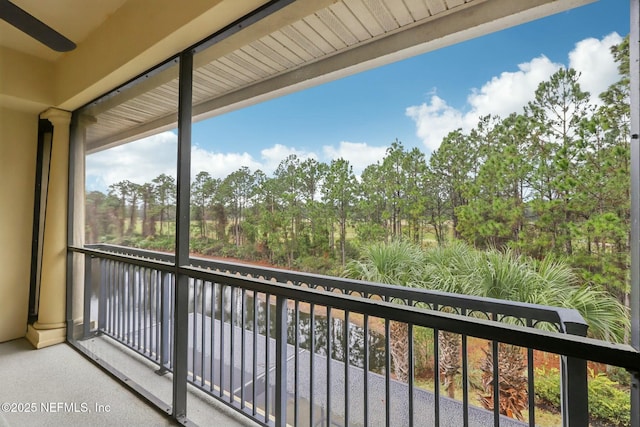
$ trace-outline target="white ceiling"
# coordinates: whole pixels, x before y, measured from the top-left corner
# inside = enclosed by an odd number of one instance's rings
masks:
[[[104,22],[119,8],[128,0],[10,0],[17,6],[21,8],[77,44],[81,43],[87,36]],[[11,25],[0,19],[0,45],[49,61],[56,61],[63,53],[55,52]]]

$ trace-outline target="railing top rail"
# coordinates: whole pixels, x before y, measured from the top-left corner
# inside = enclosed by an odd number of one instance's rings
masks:
[[[195,267],[256,277],[262,277],[267,280],[275,280],[283,284],[306,285],[313,288],[320,287],[328,291],[338,290],[347,295],[359,294],[363,297],[378,296],[388,302],[403,302],[407,305],[418,303],[430,304],[434,310],[446,307],[458,309],[460,314],[477,313],[492,313],[506,317],[529,320],[535,323],[543,322],[556,325],[560,332],[586,335],[586,323],[577,310],[565,308],[458,294],[426,289],[405,287],[323,275],[253,265],[228,261],[214,260],[197,257],[190,257],[190,264]],[[166,262],[174,262],[175,258],[172,254],[113,245],[98,244],[85,246],[89,248],[93,248],[115,253],[126,254],[147,259],[155,259]]]
[[[124,261],[137,266],[155,269],[168,272],[175,271],[175,267],[174,263],[170,261],[151,258],[143,258],[133,254],[123,253],[119,253],[87,246],[86,248],[76,247],[67,247],[71,252],[80,253],[91,256],[106,259],[110,259],[116,261]]]

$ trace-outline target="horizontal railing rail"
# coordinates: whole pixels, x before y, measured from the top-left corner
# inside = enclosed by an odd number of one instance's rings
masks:
[[[368,299],[373,296],[377,296],[386,301],[411,305],[419,303],[426,304],[428,308],[440,311],[444,308],[452,308],[461,313],[487,313],[499,315],[498,320],[505,318],[532,320],[531,326],[535,326],[539,323],[553,324],[561,332],[568,332],[579,335],[586,335],[586,323],[577,310],[559,307],[555,307],[490,298],[448,293],[434,290],[402,287],[358,280],[258,266],[234,262],[191,257],[190,262],[191,266],[214,271],[238,274],[247,277],[260,277],[266,280],[321,289],[334,292],[338,291],[350,295],[356,294]],[[117,254],[126,254],[138,257],[172,263],[175,258],[172,254],[114,245],[96,244],[87,247]]]
[[[569,310],[500,301],[417,290],[330,277],[192,258],[189,265],[174,266],[172,255],[110,246],[70,248],[70,252],[85,255],[85,335],[106,334],[158,364],[161,372],[171,371],[175,357],[188,357],[189,383],[263,425],[369,425],[372,420],[396,420],[405,426],[428,420],[434,425],[526,425],[501,415],[498,404],[490,411],[474,406],[469,383],[473,367],[468,354],[470,339],[487,340],[487,356],[495,367],[500,365],[504,345],[516,346],[526,353],[528,425],[535,426],[534,350],[560,355],[562,408],[565,426],[587,425],[587,360],[623,368],[636,373],[640,366],[640,354],[629,346],[605,342],[571,334],[571,323],[579,325],[584,321]],[[189,295],[189,339],[189,355],[173,355],[171,347],[174,328],[173,303],[178,276],[188,277]],[[448,333],[455,337],[461,362],[454,375],[463,391],[461,401],[444,397],[440,382],[446,380],[441,359],[447,356],[443,348]],[[416,385],[414,380],[419,357],[415,350],[418,330],[430,336],[428,351],[433,357],[434,382],[430,392]],[[98,313],[92,313],[87,293],[99,276]],[[541,320],[559,325],[559,332],[532,327]],[[527,318],[524,324],[499,322],[497,312],[507,317]],[[492,313],[487,319],[468,315],[477,309]],[[490,384],[500,384],[499,369],[493,369]],[[493,402],[502,401],[498,386],[491,391]],[[89,330],[90,319],[98,318],[97,327]],[[453,311],[438,311],[442,306],[460,308]],[[405,304],[397,304],[396,290]]]

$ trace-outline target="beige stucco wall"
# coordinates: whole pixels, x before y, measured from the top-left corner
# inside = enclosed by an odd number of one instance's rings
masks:
[[[0,342],[24,336],[27,328],[33,210],[36,162],[38,115],[0,108],[0,291]]]

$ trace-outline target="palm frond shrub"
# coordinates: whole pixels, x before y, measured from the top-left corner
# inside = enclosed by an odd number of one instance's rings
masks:
[[[575,309],[581,314],[589,326],[589,337],[621,342],[627,335],[629,320],[625,308],[614,298],[602,290],[579,285],[578,277],[563,259],[547,257],[540,261],[520,255],[510,249],[479,251],[461,242],[425,250],[414,244],[403,241],[394,241],[388,244],[380,243],[363,248],[362,259],[346,264],[345,276],[370,281],[405,286],[418,287],[455,293]],[[500,377],[500,395],[506,402],[499,402],[501,413],[518,418],[521,412],[527,406],[526,365],[522,356],[522,349],[500,344],[498,354]],[[448,394],[453,395],[454,379],[460,368],[460,335],[440,331],[438,341],[440,346],[441,372]],[[406,349],[408,341],[406,324],[391,322],[392,354],[396,376],[399,380],[407,381],[407,362]],[[489,380],[478,398],[486,407],[493,406],[493,402],[486,396],[492,396],[493,384]],[[480,367],[485,378],[492,378],[493,373],[492,358],[489,350]]]
[[[413,287],[418,286],[424,264],[424,252],[418,247],[408,242],[398,240],[388,243],[375,243],[364,248],[361,259],[349,262],[345,267],[344,276],[353,278],[380,283]],[[395,376],[398,381],[407,382],[409,378],[408,343],[408,328],[406,323],[391,321],[389,326],[390,330],[390,349]]]

